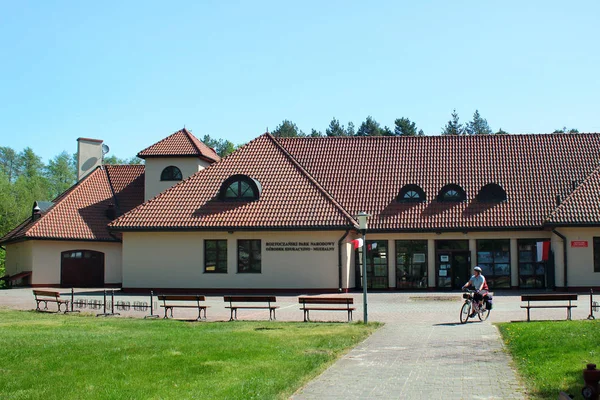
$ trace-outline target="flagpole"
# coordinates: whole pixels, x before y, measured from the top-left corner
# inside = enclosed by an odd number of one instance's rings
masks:
[[[365,212],[361,212],[356,215],[359,223],[359,228],[362,234],[363,238],[363,266],[362,270],[363,300],[363,309],[364,313],[363,320],[366,325],[368,322],[368,314],[367,291],[367,245],[366,240],[367,220],[370,215]]]

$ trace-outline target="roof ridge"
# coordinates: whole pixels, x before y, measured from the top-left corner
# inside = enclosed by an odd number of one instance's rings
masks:
[[[304,175],[330,202],[347,218],[356,226],[358,225],[355,220],[329,192],[304,168],[283,146],[277,141],[273,135],[269,133],[264,134],[273,143],[274,143],[277,149],[284,154],[284,156],[290,160],[294,166],[298,168],[302,175]]]
[[[591,171],[579,185],[557,206],[543,222],[543,224],[552,224],[551,220],[559,213],[570,205],[570,203],[574,197],[578,195],[580,191],[582,191],[586,184],[590,182],[594,177],[600,173],[600,164],[598,164],[595,169]]]

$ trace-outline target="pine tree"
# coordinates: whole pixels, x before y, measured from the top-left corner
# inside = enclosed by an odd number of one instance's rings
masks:
[[[355,136],[383,136],[383,131],[380,126],[381,125],[370,116],[368,116],[366,120],[361,124]]]
[[[416,123],[412,122],[407,118],[403,117],[395,120],[395,128],[394,132],[396,136],[416,136],[417,132]]]
[[[305,135],[297,126],[296,124],[288,120],[284,120],[280,125],[276,127],[272,134],[273,136],[278,137],[304,137]]]
[[[346,130],[345,130],[343,125],[340,125],[339,120],[333,118],[328,127],[325,131],[326,136],[345,136],[347,135]]]
[[[473,116],[473,120],[467,123],[465,128],[466,134],[472,135],[491,134],[493,133],[489,126],[486,119],[482,119],[477,109]]]
[[[459,135],[464,134],[464,130],[462,126],[463,125],[459,123],[459,119],[458,114],[457,114],[455,108],[451,114],[452,118],[446,125],[443,129],[441,134],[444,135]]]

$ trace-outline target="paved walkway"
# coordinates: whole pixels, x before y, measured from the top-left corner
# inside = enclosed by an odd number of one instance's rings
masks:
[[[292,399],[464,399],[525,399],[525,393],[510,365],[510,357],[505,353],[496,327],[489,322],[472,322],[462,325],[458,322],[460,304],[455,301],[446,301],[430,299],[413,300],[404,295],[395,307],[370,299],[371,320],[385,321],[387,324],[296,394]]]
[[[488,321],[470,320],[465,326],[459,323],[459,313],[462,302],[460,293],[386,293],[369,293],[369,320],[384,322],[384,326],[294,395],[292,399],[499,399],[526,399],[526,394],[511,365],[510,357],[505,353],[497,328],[491,323],[514,320],[524,321],[527,315],[521,308],[519,294],[514,292],[495,293],[494,308]],[[31,310],[36,306],[30,289],[0,290],[0,307]],[[298,309],[297,296],[276,296],[281,309],[277,311],[277,320],[302,321],[302,312]],[[117,293],[116,301],[126,302],[132,306],[128,311],[119,310],[121,317],[142,317],[149,314],[149,310],[134,310],[133,304],[149,304],[149,297]],[[221,296],[208,296],[208,321],[226,321],[230,317]],[[565,319],[565,310],[558,309],[532,310],[532,319]],[[578,308],[573,310],[573,319],[585,319],[589,313],[589,296],[581,293]],[[102,291],[82,289],[76,291],[75,299],[102,300]],[[323,313],[311,315],[313,320],[345,321],[345,313]],[[258,320],[269,318],[264,310],[249,310],[239,315],[240,319]],[[356,307],[355,320],[362,320],[362,294],[354,293]],[[154,297],[155,313],[163,313]],[[177,310],[178,317],[185,317],[185,310]],[[88,308],[82,311],[98,313]],[[194,312],[190,311],[189,316],[194,318]]]

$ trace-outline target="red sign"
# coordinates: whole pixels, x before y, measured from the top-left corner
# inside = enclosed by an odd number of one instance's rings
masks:
[[[579,240],[575,241],[571,241],[571,247],[580,247],[587,248],[588,246],[588,241],[582,240]]]

